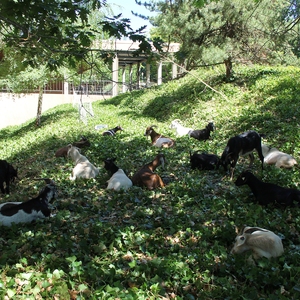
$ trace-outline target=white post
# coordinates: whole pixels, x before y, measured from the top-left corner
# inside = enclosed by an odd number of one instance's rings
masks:
[[[124,65],[122,72],[122,91],[124,94],[127,90],[126,83],[126,68]]]
[[[131,92],[132,90],[132,71],[133,73],[132,67],[132,63],[129,68],[129,88]]]
[[[157,76],[157,85],[161,85],[162,83],[162,61],[160,61],[158,65]]]
[[[150,87],[151,82],[150,79],[150,64],[147,63],[146,66],[146,86],[149,87]]]
[[[112,94],[113,97],[118,95],[118,69],[119,63],[118,56],[116,55],[113,61],[112,70],[112,79],[113,83]]]
[[[177,78],[178,72],[177,64],[173,63],[172,66],[172,79],[173,79]]]

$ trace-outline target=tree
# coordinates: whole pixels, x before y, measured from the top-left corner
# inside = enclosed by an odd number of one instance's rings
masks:
[[[281,50],[286,54],[292,54],[287,52],[288,50],[287,41],[284,30],[286,23],[282,18],[282,12],[286,5],[284,1],[277,0],[273,1],[263,0],[257,1],[235,0],[214,1],[210,2],[206,1],[200,1],[202,6],[198,7],[193,1],[172,0],[174,1],[162,1],[156,2],[156,9],[162,12],[152,19],[153,24],[157,26],[155,34],[161,36],[164,41],[171,42],[179,42],[181,46],[180,52],[177,53],[177,58],[184,66],[188,70],[201,66],[205,66],[217,64],[224,64],[226,69],[226,77],[228,81],[233,76],[233,62],[239,62],[271,63],[278,59],[277,53]],[[283,55],[281,59],[287,57]]]

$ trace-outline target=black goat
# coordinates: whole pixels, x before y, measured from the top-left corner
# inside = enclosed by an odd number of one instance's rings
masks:
[[[220,163],[223,167],[226,172],[229,164],[231,171],[231,180],[233,177],[234,169],[240,155],[242,156],[249,155],[250,159],[250,163],[249,167],[251,167],[253,163],[254,159],[253,151],[256,150],[258,153],[262,166],[263,171],[263,166],[264,158],[262,152],[261,139],[261,135],[255,131],[248,131],[233,137],[229,139],[227,145],[224,150],[221,156]]]
[[[120,130],[121,131],[123,131],[123,128],[120,126],[116,126],[116,127],[103,132],[102,135],[105,136],[115,136],[116,132]]]
[[[204,170],[213,170],[218,168],[219,166],[219,158],[217,155],[204,153],[197,153],[200,151],[198,150],[192,154],[190,153],[190,160],[191,168],[194,169],[199,168],[197,169]]]
[[[210,133],[215,130],[215,127],[213,122],[209,122],[207,126],[203,129],[199,130],[192,130],[188,132],[189,136],[194,138],[200,141],[205,141],[209,139],[210,137]]]
[[[282,187],[272,183],[263,182],[256,177],[249,171],[243,171],[238,177],[234,184],[237,186],[248,185],[254,195],[254,196],[260,205],[267,205],[272,203],[274,204],[278,204],[282,206],[293,206],[295,201],[300,205],[300,191],[296,189]]]
[[[5,160],[0,160],[0,188],[3,194],[7,193],[8,195],[10,192],[10,191],[9,187],[11,182],[14,182],[15,178],[18,178],[17,171],[12,165]],[[4,186],[4,182],[5,184],[5,189]]]

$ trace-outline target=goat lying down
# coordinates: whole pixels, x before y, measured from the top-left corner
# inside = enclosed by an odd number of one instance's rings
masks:
[[[7,193],[8,195],[10,192],[10,183],[13,182],[14,182],[15,178],[18,178],[17,171],[12,165],[5,160],[0,160],[0,189],[3,194]],[[5,189],[4,186],[4,182],[5,184]]]
[[[250,188],[256,199],[260,205],[277,204],[284,207],[289,206],[293,206],[295,201],[300,206],[300,191],[296,189],[282,187],[272,183],[263,182],[256,177],[249,171],[243,171],[238,177],[235,183],[236,186],[248,185]]]
[[[116,158],[109,159],[111,158],[109,158],[104,160],[104,168],[111,173],[111,177],[107,182],[108,184],[107,189],[111,189],[117,191],[122,190],[120,189],[126,190],[132,186],[132,182],[127,176],[123,170],[116,166],[114,162]]]
[[[196,151],[192,154],[190,151],[190,164],[192,169],[197,169],[195,168],[202,170],[211,170],[218,169],[219,165],[219,160],[220,160],[218,156],[213,154],[209,154],[202,152],[203,153],[198,153],[199,151],[200,150]]]
[[[171,122],[170,127],[171,129],[175,129],[177,134],[177,136],[181,137],[185,135],[186,135],[190,134],[188,133],[194,130],[191,128],[184,127],[184,126],[180,124],[180,120],[178,119],[176,119]]]
[[[80,140],[73,143],[71,144],[74,146],[78,148],[90,147],[89,146],[91,145],[89,141],[85,136],[81,136],[81,138]],[[62,157],[66,158],[68,155],[69,145],[66,146],[59,149],[55,152],[55,157]]]
[[[37,197],[36,197],[24,202],[8,202],[0,204],[0,224],[4,226],[10,226],[14,223],[28,223],[33,221],[37,219],[42,219],[50,216],[51,212],[49,205],[50,201],[56,196],[57,191],[55,185],[53,181],[49,179],[45,179],[46,185],[40,192]]]
[[[102,135],[105,136],[115,136],[117,131],[123,131],[123,128],[121,126],[117,126],[113,128],[103,132]]]
[[[200,141],[205,141],[209,139],[210,137],[211,132],[215,130],[215,127],[213,122],[209,122],[205,128],[203,129],[197,130],[193,130],[188,133],[190,137],[194,138]]]
[[[262,144],[262,151],[264,158],[264,163],[268,164],[269,165],[275,165],[275,167],[280,168],[292,168],[295,164],[296,166],[297,162],[294,157],[290,155],[280,151],[278,149],[270,147],[264,144]]]
[[[234,172],[235,167],[237,163],[239,156],[249,155],[250,163],[249,167],[251,167],[253,163],[254,159],[253,151],[256,150],[258,154],[261,161],[262,171],[263,167],[264,158],[262,153],[261,140],[261,135],[255,131],[248,131],[233,137],[228,140],[227,145],[224,150],[221,156],[220,163],[223,167],[226,172],[229,165],[231,169],[231,180],[232,180]]]
[[[94,178],[98,175],[99,171],[99,169],[89,162],[89,161],[85,156],[81,155],[78,148],[71,145],[71,144],[69,145],[68,146],[69,150],[68,151],[68,156],[74,161],[75,165],[70,176],[70,180],[76,180],[76,178],[83,178],[85,179]]]
[[[151,140],[153,146],[167,148],[173,147],[175,145],[175,141],[172,139],[168,137],[162,135],[158,133],[154,130],[155,125],[154,125],[147,127],[145,132],[144,135],[145,136],[150,136]]]
[[[252,255],[255,260],[261,257],[271,258],[272,257],[277,257],[282,255],[284,251],[282,243],[281,238],[271,231],[262,228],[256,227],[245,227],[242,231],[242,233],[236,237],[234,246],[231,251],[232,254],[240,254],[246,251],[252,251]]]
[[[163,181],[159,175],[155,173],[154,172],[158,166],[160,166],[161,165],[164,169],[164,165],[166,161],[164,154],[158,154],[153,161],[145,165],[133,175],[132,180],[133,185],[139,186],[141,187],[145,187],[150,190],[154,189],[158,187],[164,187],[165,185]]]

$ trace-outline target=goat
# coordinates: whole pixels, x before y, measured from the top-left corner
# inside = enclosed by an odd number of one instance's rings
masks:
[[[178,122],[181,120],[177,119],[176,119],[172,121],[170,127],[172,129],[176,129],[177,136],[181,137],[185,135],[186,135],[190,134],[188,133],[194,130],[192,128],[188,128],[183,126]]]
[[[157,167],[161,165],[164,169],[164,163],[165,165],[166,161],[164,154],[158,154],[153,161],[145,165],[132,176],[132,181],[133,185],[139,186],[141,187],[145,186],[146,188],[150,190],[154,189],[158,187],[164,187],[165,185],[163,181],[159,175],[155,173],[154,172]]]
[[[69,145],[68,146],[68,155],[75,163],[75,167],[73,168],[72,173],[70,176],[70,180],[76,180],[76,178],[86,178],[84,179],[94,178],[98,175],[99,171],[99,169],[89,162],[89,161],[85,156],[81,155],[78,148],[71,145],[71,144]]]
[[[277,204],[283,206],[293,206],[295,200],[300,205],[300,191],[296,189],[282,187],[272,183],[263,182],[256,177],[249,171],[243,171],[238,177],[234,184],[237,186],[248,185],[250,188],[256,199],[260,205],[267,205],[272,203]]]
[[[72,143],[72,145],[78,148],[90,147],[89,146],[91,145],[87,138],[85,136],[81,136],[81,139],[79,141]],[[69,147],[68,145],[59,149],[55,152],[55,157],[64,157],[66,158],[68,154]]]
[[[231,251],[231,254],[240,254],[246,251],[252,250],[252,255],[255,260],[261,257],[271,258],[272,257],[277,257],[282,255],[284,251],[282,243],[281,238],[271,231],[257,227],[245,227],[240,235],[236,237],[234,245]]]
[[[209,122],[207,126],[203,129],[199,130],[193,130],[188,133],[190,137],[194,138],[200,141],[205,141],[209,139],[210,137],[210,133],[215,130],[215,127],[213,122]]]
[[[157,126],[153,125],[148,127],[147,127],[145,132],[144,135],[145,136],[150,136],[152,143],[152,145],[158,147],[169,148],[175,145],[175,141],[172,139],[168,137],[162,135],[156,132],[156,131],[152,128]]]
[[[116,158],[109,159],[111,158],[109,158],[104,160],[104,168],[111,173],[111,177],[108,181],[108,184],[107,189],[110,189],[118,191],[122,189],[126,190],[132,186],[132,182],[127,176],[124,171],[117,166],[116,166],[114,162]]]
[[[49,206],[50,201],[56,196],[57,192],[55,185],[53,181],[49,179],[45,179],[47,185],[39,192],[38,196],[27,201],[23,202],[8,202],[0,204],[0,224],[4,226],[10,226],[14,223],[28,223],[38,219],[49,217],[51,213]]]
[[[232,180],[235,167],[237,163],[239,156],[244,156],[248,154],[250,158],[250,163],[249,167],[251,167],[253,163],[254,159],[253,151],[256,150],[258,153],[262,166],[263,171],[263,166],[264,158],[262,153],[261,140],[261,135],[254,131],[248,131],[238,135],[230,138],[221,156],[220,163],[223,167],[226,173],[229,164],[231,171],[231,180]]]
[[[202,152],[201,154],[197,153],[200,151],[198,150],[192,154],[190,150],[190,160],[191,168],[194,169],[199,168],[197,169],[204,170],[213,170],[218,168],[219,166],[219,160],[220,160],[218,156],[213,154],[209,154]]]
[[[115,136],[117,131],[123,131],[123,128],[120,126],[116,126],[116,127],[103,132],[102,135],[105,136]]]
[[[270,147],[264,144],[262,144],[262,151],[264,158],[264,163],[268,164],[269,165],[275,164],[275,167],[280,168],[292,168],[295,164],[296,166],[297,162],[294,157],[290,155],[280,151],[278,149]]]
[[[11,181],[12,182],[14,182],[15,178],[18,178],[17,171],[12,165],[5,160],[0,160],[0,188],[3,194],[7,193],[8,194],[10,193],[10,189],[9,189]],[[5,184],[5,189],[4,186],[4,182]]]

